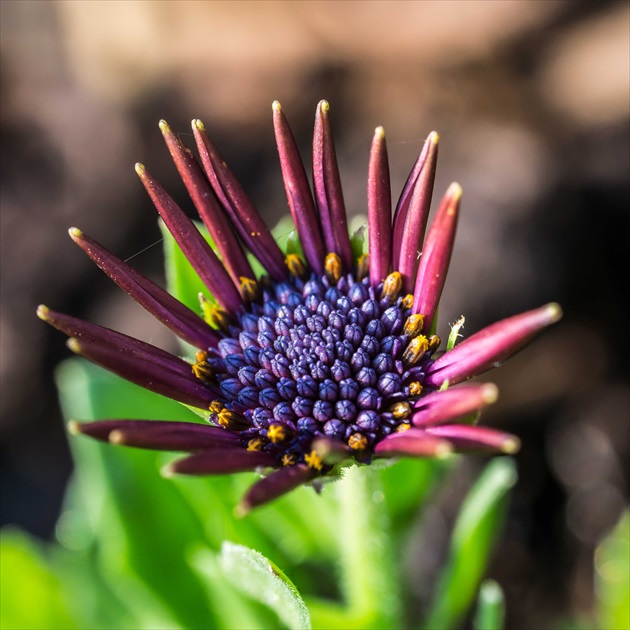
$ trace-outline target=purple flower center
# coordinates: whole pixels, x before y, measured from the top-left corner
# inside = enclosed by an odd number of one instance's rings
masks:
[[[384,290],[384,284],[371,288],[368,278],[356,281],[352,275],[342,276],[335,284],[325,275],[320,277],[313,273],[306,282],[295,276],[285,282],[262,281],[261,301],[248,305],[248,310],[239,316],[238,325],[229,327],[230,337],[223,339],[207,358],[222,395],[217,409],[224,408],[246,420],[240,434],[250,450],[264,450],[272,454],[284,465],[302,463],[321,468],[320,461],[310,461],[313,439],[320,437],[329,438],[352,450],[359,461],[370,461],[373,446],[390,433],[408,428],[409,401],[420,391],[434,346],[418,362],[405,362],[403,354],[414,334],[404,327],[412,312],[404,296]],[[218,412],[210,420],[234,430]]]

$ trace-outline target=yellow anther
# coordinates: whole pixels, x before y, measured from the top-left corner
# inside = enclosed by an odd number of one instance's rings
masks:
[[[265,441],[260,437],[256,437],[249,440],[247,446],[247,451],[262,451],[265,444]]]
[[[208,300],[201,292],[199,295],[199,299],[204,319],[208,324],[214,327],[226,331],[229,325],[230,319],[228,313],[214,303]]]
[[[408,317],[408,318],[405,324],[403,333],[412,338],[415,337],[422,332],[422,329],[424,325],[424,316],[420,314],[415,314]]]
[[[369,254],[362,254],[357,261],[357,271],[356,276],[358,281],[360,281],[369,275]]]
[[[282,462],[283,466],[288,466],[296,464],[298,460],[298,456],[295,454],[291,454],[285,453],[282,458]]]
[[[390,410],[395,419],[402,419],[406,418],[410,415],[411,411],[411,407],[409,403],[405,401],[401,401],[396,403],[392,406]]]
[[[232,411],[225,408],[219,412],[217,416],[217,423],[226,429],[237,430],[243,429],[250,425],[246,422],[246,419],[233,411]]]
[[[304,459],[309,468],[315,469],[321,471],[323,467],[323,463],[322,459],[313,449],[311,452],[305,455]]]
[[[410,309],[413,305],[414,301],[413,294],[406,294],[401,300],[401,308],[406,309]]]
[[[428,339],[428,349],[430,353],[432,353],[436,351],[439,347],[441,343],[441,340],[439,336],[435,335],[431,335]]]
[[[306,274],[307,270],[304,263],[297,254],[288,254],[285,258],[285,264],[292,275],[299,278],[303,278]]]
[[[209,364],[205,361],[200,361],[192,365],[192,371],[195,377],[202,381],[209,382],[213,381],[215,376],[214,372],[211,368]]]
[[[352,449],[357,451],[361,451],[366,449],[368,445],[368,441],[367,437],[359,433],[353,433],[348,439],[348,446]]]
[[[429,348],[428,340],[424,335],[420,335],[412,339],[403,353],[402,359],[403,363],[407,367],[415,364],[422,358]]]
[[[267,436],[270,441],[274,443],[278,443],[284,441],[287,437],[287,430],[285,426],[281,424],[271,424],[267,431]]]
[[[401,433],[410,429],[411,425],[408,423],[402,423],[396,427],[394,431],[397,433]]]
[[[390,303],[393,303],[396,299],[402,288],[402,275],[398,272],[393,272],[385,278],[382,290],[382,299],[388,299]]]
[[[257,300],[260,293],[258,283],[253,279],[241,276],[239,278],[240,283],[241,293],[243,297],[246,302],[253,302]]]
[[[328,279],[331,284],[336,285],[340,279],[342,275],[342,263],[340,257],[335,253],[329,253],[325,259],[325,273]]]
[[[423,389],[423,388],[422,384],[418,381],[416,381],[409,384],[410,395],[413,396],[418,396],[422,393]]]
[[[214,414],[218,414],[219,413],[224,409],[224,405],[220,402],[215,400],[210,403],[209,408],[210,412]]]
[[[207,360],[208,356],[209,356],[207,352],[202,350],[198,350],[196,353],[195,358],[196,358],[196,362],[202,362]]]

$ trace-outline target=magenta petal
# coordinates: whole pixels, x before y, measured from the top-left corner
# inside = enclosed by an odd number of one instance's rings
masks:
[[[382,440],[375,446],[374,451],[375,455],[384,457],[395,456],[430,457],[443,457],[451,452],[452,448],[448,441],[443,439],[429,434],[423,430],[411,428],[405,431],[391,434]]]
[[[323,274],[324,252],[319,223],[306,174],[295,140],[279,102],[275,101],[273,105],[273,123],[283,179],[288,202],[305,258],[313,270],[319,275]]]
[[[500,452],[512,454],[517,452],[520,447],[520,441],[516,436],[486,427],[456,424],[426,428],[427,432],[437,437],[446,439],[459,451],[483,451]]]
[[[287,493],[310,480],[316,476],[316,471],[303,464],[297,464],[290,466],[286,466],[280,469],[254,484],[247,492],[238,509],[239,515],[244,515],[253,508],[257,507]]]
[[[413,292],[417,270],[430,208],[437,163],[438,145],[439,135],[435,132],[431,132],[428,137],[407,181],[397,205],[394,216],[392,242],[392,264],[394,269],[400,272],[403,278],[403,293]]]
[[[318,105],[316,113],[313,142],[313,180],[316,203],[319,213],[326,253],[335,253],[339,255],[346,273],[351,271],[353,262],[342,189],[328,113],[330,104],[323,99]]]
[[[370,153],[367,194],[370,283],[375,286],[384,280],[389,272],[391,245],[391,201],[390,180],[387,151],[384,131],[381,126],[375,130]]]
[[[231,172],[217,149],[207,136],[203,123],[199,120],[192,120],[192,127],[203,168],[219,200],[228,214],[234,227],[245,244],[263,265],[271,277],[280,282],[288,276],[288,271],[284,263],[284,256],[274,239],[269,229],[245,193],[240,184]]]
[[[221,256],[224,265],[236,287],[240,288],[240,277],[255,278],[254,273],[228,220],[218,202],[210,185],[192,154],[172,131],[166,122],[162,120],[160,126],[168,148],[181,178],[185,185],[198,213],[209,232]]]
[[[235,313],[240,309],[243,303],[240,295],[222,264],[194,224],[154,178],[149,173],[143,165],[137,163],[136,171],[164,222],[200,278],[220,305],[228,312]]]
[[[449,188],[444,196],[428,234],[422,253],[417,273],[412,312],[422,314],[425,318],[423,331],[430,331],[444,285],[452,253],[458,216],[459,203],[461,198],[462,190],[460,186],[454,183]]]
[[[240,444],[238,437],[223,429],[198,423],[151,420],[101,420],[103,421],[82,423],[73,421],[69,424],[69,429],[73,434],[81,433],[102,441],[108,441],[115,444],[148,449],[182,451],[191,451],[231,447],[234,448]]]
[[[496,401],[498,397],[498,390],[496,386],[491,384],[454,387],[446,390],[431,393],[415,402],[413,406],[415,411],[411,417],[413,425],[417,427],[425,427],[430,425],[441,424],[469,415]]]
[[[218,450],[203,451],[171,463],[164,471],[167,476],[174,474],[201,475],[226,474],[240,472],[252,471],[259,467],[277,466],[276,460],[266,452],[260,451],[249,451],[244,448],[226,448]]]
[[[155,317],[184,340],[198,348],[206,350],[217,345],[220,337],[203,319],[160,287],[115,256],[105,248],[76,228],[71,228],[69,232],[71,237],[102,270],[119,286]]]
[[[438,388],[447,381],[452,385],[466,380],[497,366],[530,342],[548,326],[558,321],[562,315],[561,307],[554,302],[542,307],[508,318],[489,326],[473,335],[437,359],[429,368],[424,384],[428,386]]]

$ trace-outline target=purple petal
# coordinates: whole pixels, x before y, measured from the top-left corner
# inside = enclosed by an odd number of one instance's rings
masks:
[[[313,180],[316,202],[319,213],[324,240],[327,253],[335,253],[339,255],[346,272],[352,269],[352,254],[342,189],[330,123],[328,115],[329,103],[323,99],[318,105],[316,113],[313,143]]]
[[[551,303],[542,307],[508,318],[489,326],[468,338],[454,348],[437,359],[428,370],[424,385],[439,388],[446,380],[452,385],[466,380],[497,366],[530,342],[548,326],[558,321],[563,314],[559,304]]]
[[[70,228],[69,233],[74,242],[81,247],[90,258],[119,286],[154,316],[184,340],[196,347],[203,349],[216,346],[220,337],[203,319],[160,287],[115,256],[105,248],[76,228]]]
[[[240,277],[255,278],[254,273],[228,220],[216,199],[212,189],[192,154],[172,131],[166,122],[162,120],[159,125],[175,165],[204,224],[208,230],[221,256],[222,260],[236,287],[240,287]]]
[[[199,120],[192,120],[192,127],[203,168],[219,200],[228,214],[234,227],[243,241],[263,265],[271,277],[279,282],[287,278],[288,271],[284,263],[284,256],[266,225],[234,176],[228,168],[220,153],[207,136],[203,123]]]
[[[283,179],[288,202],[306,260],[313,270],[319,275],[323,275],[324,252],[319,223],[306,174],[298,149],[286,118],[278,101],[273,102],[273,123]]]
[[[437,437],[447,439],[457,451],[487,451],[514,454],[520,449],[520,441],[516,436],[486,427],[455,424],[426,428],[427,432]]]
[[[382,127],[378,127],[375,131],[371,148],[368,175],[368,228],[370,281],[373,286],[378,285],[388,275],[389,271],[391,244],[391,199],[389,170],[385,134]]]
[[[197,273],[219,304],[230,313],[235,313],[241,308],[243,303],[238,291],[232,282],[228,274],[216,255],[192,222],[160,185],[148,172],[142,164],[136,164],[136,171],[164,222]]]
[[[219,450],[203,451],[171,463],[164,470],[164,475],[169,476],[174,474],[201,475],[226,474],[240,472],[252,471],[261,466],[268,467],[277,465],[276,460],[266,452],[260,451],[249,451],[244,448],[226,448]]]
[[[42,305],[38,309],[37,313],[40,318],[66,334],[73,337],[67,342],[71,350],[124,378],[145,388],[188,405],[205,409],[218,396],[210,387],[194,377],[190,364],[154,346],[120,333],[59,313],[54,312]]]
[[[441,424],[469,415],[494,402],[498,399],[498,388],[493,384],[484,384],[450,388],[444,391],[434,392],[420,399],[414,403],[414,412],[411,419],[415,427],[425,427],[430,425]]]
[[[436,169],[439,137],[437,132],[431,132],[428,137],[407,181],[397,205],[394,217],[392,243],[392,263],[394,270],[400,271],[403,277],[403,293],[409,293],[413,291],[418,264],[430,208]]]
[[[103,421],[83,423],[72,421],[68,424],[71,433],[76,434],[81,433],[102,441],[108,441],[115,444],[147,449],[181,451],[192,451],[239,446],[240,442],[237,436],[223,429],[202,424],[186,422],[177,422],[153,420],[103,420]]]
[[[459,203],[461,198],[462,190],[459,184],[453,183],[448,189],[442,200],[425,242],[417,274],[412,312],[421,314],[425,317],[423,331],[428,332],[431,328],[444,285],[452,252],[458,216]]]
[[[382,440],[375,446],[374,451],[375,455],[383,457],[396,456],[429,457],[443,457],[452,452],[452,448],[448,441],[435,436],[429,435],[426,431],[412,428],[405,431],[391,434]]]
[[[238,508],[237,511],[240,516],[244,515],[252,509],[270,501],[282,495],[287,493],[315,477],[317,472],[302,463],[290,466],[286,466],[254,484],[246,494]]]

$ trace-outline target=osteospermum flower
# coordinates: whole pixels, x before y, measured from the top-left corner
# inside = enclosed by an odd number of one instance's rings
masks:
[[[453,451],[515,452],[520,444],[517,437],[470,422],[481,409],[498,398],[493,384],[457,385],[501,363],[562,315],[555,303],[498,322],[445,351],[434,332],[436,312],[450,260],[462,191],[458,184],[451,184],[424,239],[436,167],[438,134],[430,133],[405,185],[392,218],[387,150],[383,129],[377,127],[370,152],[367,189],[368,254],[353,256],[326,102],[317,106],[313,144],[313,195],[292,134],[279,103],[273,104],[273,120],[283,179],[301,250],[285,255],[197,119],[191,123],[201,165],[164,121],[159,124],[172,158],[217,251],[211,248],[192,222],[142,164],[135,168],[161,217],[215,301],[201,296],[201,317],[75,227],[69,235],[114,282],[186,342],[199,349],[192,363],[139,340],[40,306],[38,316],[68,335],[71,350],[136,384],[197,409],[208,423],[113,419],[90,423],[71,422],[70,430],[119,445],[190,453],[168,466],[167,473],[205,475],[257,470],[265,475],[250,488],[241,505],[242,512],[273,499],[302,484],[333,475],[340,465],[393,456],[442,456]],[[256,278],[246,254],[247,249],[263,266],[267,274]]]

